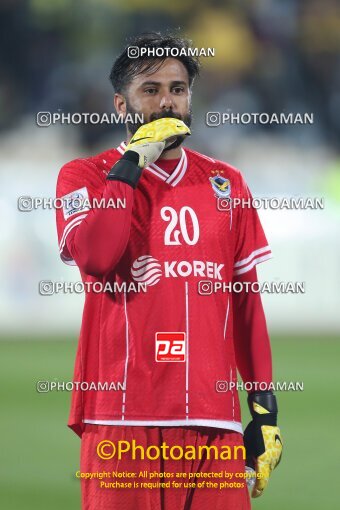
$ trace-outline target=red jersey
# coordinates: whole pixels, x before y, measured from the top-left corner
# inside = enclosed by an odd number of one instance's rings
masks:
[[[57,224],[61,258],[68,264],[78,264],[83,282],[110,284],[110,289],[103,292],[86,292],[83,317],[73,380],[104,383],[121,382],[121,391],[73,391],[69,424],[80,436],[85,423],[110,425],[207,426],[242,431],[237,391],[216,392],[216,381],[237,381],[233,334],[232,293],[212,291],[215,283],[231,283],[234,275],[248,272],[258,263],[272,257],[256,210],[249,205],[250,192],[240,172],[227,164],[184,148],[176,167],[170,174],[160,167],[161,161],[144,169],[136,190],[120,181],[107,181],[106,177],[111,168],[124,152],[126,146],[123,142],[119,147],[90,158],[73,160],[61,169],[57,185],[57,197],[81,197],[99,201],[103,196],[121,201],[126,206],[106,213],[85,206],[76,210],[69,205],[57,211]],[[95,240],[87,232],[102,213],[103,219],[97,228],[105,223],[104,214],[111,214],[104,238],[94,246]],[[248,200],[247,207],[228,207],[230,200],[236,198]],[[88,249],[78,253],[77,244],[71,245],[77,235],[79,244],[85,235]],[[110,259],[110,249],[104,248],[104,240],[118,253]]]

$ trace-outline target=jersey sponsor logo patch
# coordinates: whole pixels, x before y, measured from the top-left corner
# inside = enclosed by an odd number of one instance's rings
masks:
[[[152,286],[158,283],[163,276],[166,278],[175,278],[182,277],[186,278],[192,276],[196,277],[209,278],[217,280],[223,280],[222,274],[221,274],[225,264],[219,264],[215,262],[195,260],[191,262],[187,261],[164,261],[163,265],[155,258],[150,255],[144,255],[137,258],[133,263],[131,269],[132,278],[137,282],[142,282],[149,286]]]
[[[67,220],[71,217],[80,212],[88,211],[90,210],[89,203],[89,198],[87,188],[83,187],[64,196],[60,199],[63,201],[63,211],[64,219]]]
[[[209,180],[214,191],[216,196],[219,198],[229,198],[231,193],[231,187],[230,180],[219,175],[219,171],[217,171],[217,175],[213,176],[214,177],[209,177]]]
[[[155,345],[156,351],[155,356],[156,362],[184,362],[186,358],[185,346],[185,342],[186,336],[184,332],[156,332],[155,339]]]
[[[133,278],[136,282],[142,282],[149,286],[157,284],[162,276],[162,272],[161,265],[158,260],[154,258],[150,255],[144,255],[139,257],[134,261],[131,269],[131,273]]]

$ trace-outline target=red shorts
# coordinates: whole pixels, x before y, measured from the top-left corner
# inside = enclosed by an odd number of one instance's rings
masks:
[[[250,501],[246,481],[236,473],[244,473],[245,463],[242,457],[242,450],[238,451],[238,459],[227,460],[215,459],[212,452],[208,460],[206,453],[193,460],[170,458],[181,456],[181,451],[188,452],[187,446],[192,445],[197,453],[199,446],[216,446],[219,453],[222,445],[229,446],[232,451],[234,446],[243,445],[242,435],[236,432],[204,427],[153,427],[86,425],[81,444],[81,475],[107,472],[108,477],[81,478],[82,510],[200,510],[204,509],[223,510],[250,510]],[[97,445],[104,440],[110,441],[117,446],[119,441],[126,441],[144,448],[145,457],[143,460],[141,450],[136,447],[134,460],[130,451],[119,460],[116,453],[113,458],[104,460],[98,456]],[[168,448],[160,457],[154,460],[147,458],[146,450],[150,445],[155,445],[148,456],[157,457],[157,450],[164,452],[160,447],[164,442]],[[113,472],[126,472],[135,474],[131,478],[124,474],[123,478],[114,477]],[[112,455],[110,444],[103,449],[104,454]],[[219,473],[219,477],[204,477],[204,473]],[[171,455],[169,449],[174,446],[181,448],[173,448]],[[166,473],[161,478],[158,473]]]

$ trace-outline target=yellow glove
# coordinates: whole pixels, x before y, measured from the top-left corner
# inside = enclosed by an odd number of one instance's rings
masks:
[[[253,498],[261,496],[268,483],[271,473],[279,463],[281,459],[283,445],[280,430],[277,426],[277,408],[276,399],[271,391],[264,391],[250,394],[248,398],[248,403],[253,419],[246,428],[244,434],[244,441],[247,458],[246,465],[255,468],[256,474],[255,483],[251,494]]]
[[[190,130],[184,123],[184,122],[175,118],[161,118],[146,124],[142,125],[133,136],[126,148],[126,151],[132,151],[137,153],[139,157],[138,167],[144,168],[158,159],[165,148],[171,145],[180,136],[186,136],[191,134]]]

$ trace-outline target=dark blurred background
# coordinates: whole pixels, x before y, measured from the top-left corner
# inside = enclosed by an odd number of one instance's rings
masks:
[[[144,31],[182,28],[181,32],[193,39],[196,46],[216,47],[216,57],[203,59],[204,69],[194,102],[202,109],[209,111],[213,105],[238,111],[295,112],[314,112],[318,129],[306,129],[302,137],[306,144],[320,140],[336,147],[340,137],[340,68],[339,57],[340,35],[340,5],[336,0],[286,0],[282,2],[269,0],[247,1],[230,1],[214,0],[208,3],[198,0],[159,2],[155,0],[131,0],[127,2],[115,0],[2,0],[0,7],[1,111],[0,126],[3,131],[16,127],[22,116],[44,110],[82,111],[91,112],[111,111],[112,91],[106,78],[114,58],[130,36]],[[82,125],[79,133],[81,144],[90,149],[98,144],[111,128],[106,125],[93,127]],[[294,130],[283,127],[258,125],[247,129],[250,135],[259,130],[283,131],[285,136],[295,138]]]

